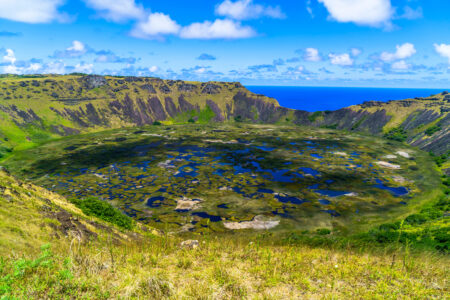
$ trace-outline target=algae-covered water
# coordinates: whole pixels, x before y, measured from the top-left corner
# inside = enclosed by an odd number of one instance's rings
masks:
[[[11,171],[68,197],[96,196],[112,203],[133,218],[159,228],[175,231],[217,231],[247,229],[306,229],[327,227],[342,231],[350,231],[380,220],[388,214],[400,215],[439,185],[438,175],[432,168],[428,156],[421,151],[381,139],[333,130],[271,125],[223,125],[212,126],[199,125],[163,126],[115,130],[61,139],[16,154],[4,163]]]

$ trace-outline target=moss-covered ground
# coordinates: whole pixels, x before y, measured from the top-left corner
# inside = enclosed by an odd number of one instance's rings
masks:
[[[16,153],[2,163],[13,173],[70,198],[82,198],[94,196],[111,203],[136,220],[166,231],[216,232],[259,226],[277,231],[329,229],[338,234],[357,233],[390,220],[396,220],[418,210],[427,201],[438,198],[441,194],[439,173],[428,154],[398,143],[377,138],[333,130],[277,125],[220,124],[215,126],[193,124],[187,125],[153,126],[115,130],[65,138],[44,144],[39,147]]]

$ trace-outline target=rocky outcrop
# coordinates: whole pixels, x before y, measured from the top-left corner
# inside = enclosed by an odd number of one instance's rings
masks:
[[[87,89],[92,89],[101,87],[107,85],[108,83],[105,77],[97,75],[88,75],[80,78],[80,82],[83,87]]]
[[[206,102],[207,104],[215,114],[215,116],[212,121],[221,122],[225,121],[225,117],[223,115],[221,110],[217,104],[213,101],[208,99]]]

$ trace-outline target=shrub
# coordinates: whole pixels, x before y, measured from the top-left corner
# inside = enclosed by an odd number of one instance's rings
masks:
[[[402,127],[398,127],[392,129],[383,136],[388,139],[397,141],[402,142],[406,141],[407,137],[407,133]]]
[[[152,123],[154,124],[152,125],[158,126],[162,125],[162,123],[158,121],[156,121]]]
[[[322,235],[329,235],[331,232],[331,230],[326,228],[321,228],[317,229],[317,234]]]
[[[312,114],[308,116],[308,120],[311,122],[315,122],[317,118],[320,118],[318,117],[322,116],[322,112],[318,111],[317,111]]]
[[[83,211],[83,213],[89,216],[94,216],[98,218],[116,225],[122,228],[129,230],[133,228],[133,222],[131,218],[123,214],[121,211],[114,207],[110,203],[101,200],[95,197],[88,197],[83,199],[71,199],[70,201],[73,203]]]
[[[439,125],[434,125],[430,127],[425,131],[425,134],[429,136],[430,136],[439,131],[442,129]]]

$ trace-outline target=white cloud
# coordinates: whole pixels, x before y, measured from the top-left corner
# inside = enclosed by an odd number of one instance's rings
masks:
[[[101,17],[107,20],[115,22],[121,22],[129,20],[135,20],[139,19],[144,18],[145,14],[144,8],[141,6],[136,4],[135,0],[84,0],[88,6],[92,8],[97,11]]]
[[[410,57],[416,53],[417,52],[413,44],[409,43],[404,43],[404,44],[396,46],[396,52],[394,53],[386,52],[382,52],[380,56],[380,59],[387,62],[397,60],[404,59]]]
[[[155,38],[170,34],[177,34],[180,30],[181,26],[179,25],[173,20],[169,16],[162,13],[153,13],[148,16],[148,19],[137,24],[135,28],[132,30],[131,35],[135,37],[142,38]]]
[[[159,67],[157,66],[151,66],[149,69],[149,70],[151,73],[155,73],[155,72],[159,71]]]
[[[74,40],[71,46],[67,48],[63,51],[55,51],[53,57],[58,58],[75,58],[80,57],[87,53],[89,50],[87,46],[83,43],[77,40]]]
[[[54,21],[64,21],[68,18],[59,12],[58,8],[64,4],[65,0],[0,0],[0,18],[2,18],[14,21],[29,23],[48,23]]]
[[[72,46],[67,48],[66,50],[69,51],[78,52],[82,52],[86,51],[86,46],[81,42],[76,40],[72,42]]]
[[[441,56],[448,59],[450,64],[450,44],[434,44],[435,51]]]
[[[79,63],[74,67],[73,72],[79,73],[83,73],[90,74],[94,71],[93,70],[94,65],[92,64]]]
[[[362,52],[362,50],[358,48],[353,48],[351,49],[350,50],[351,54],[354,58],[355,57],[359,56]]]
[[[404,60],[401,60],[396,62],[391,65],[391,68],[395,70],[406,70],[410,68],[411,66],[411,65],[406,63]]]
[[[331,18],[339,22],[351,22],[360,25],[374,26],[377,27],[389,24],[393,14],[393,10],[390,0],[318,0],[319,2],[324,4],[330,14]]]
[[[66,72],[66,66],[64,62],[60,61],[55,61],[47,64],[42,72],[44,74],[65,74]]]
[[[332,54],[332,53],[328,55],[330,59],[332,64],[336,65],[345,66],[349,66],[353,65],[353,60],[348,53],[340,54]]]
[[[400,15],[396,18],[401,19],[406,19],[411,20],[418,19],[423,17],[423,11],[421,7],[414,9],[408,6],[405,6],[403,10],[404,10],[403,14]]]
[[[239,0],[234,2],[230,0],[226,0],[218,5],[215,10],[215,13],[220,16],[223,16],[238,20],[256,19],[262,17],[281,18],[285,18],[285,14],[281,10],[280,6],[273,7],[269,6],[265,6],[253,3],[253,0]]]
[[[247,38],[255,36],[256,32],[252,28],[248,26],[243,26],[238,22],[226,19],[224,20],[218,19],[213,22],[207,21],[200,23],[194,23],[190,25],[183,28],[180,33],[180,37],[188,39],[232,39]]]
[[[305,61],[316,62],[320,61],[321,59],[318,49],[314,48],[306,48],[305,51],[303,58]]]
[[[6,54],[7,55],[3,56],[3,60],[8,63],[13,64],[16,62],[16,59],[14,51],[11,49],[6,49]]]

